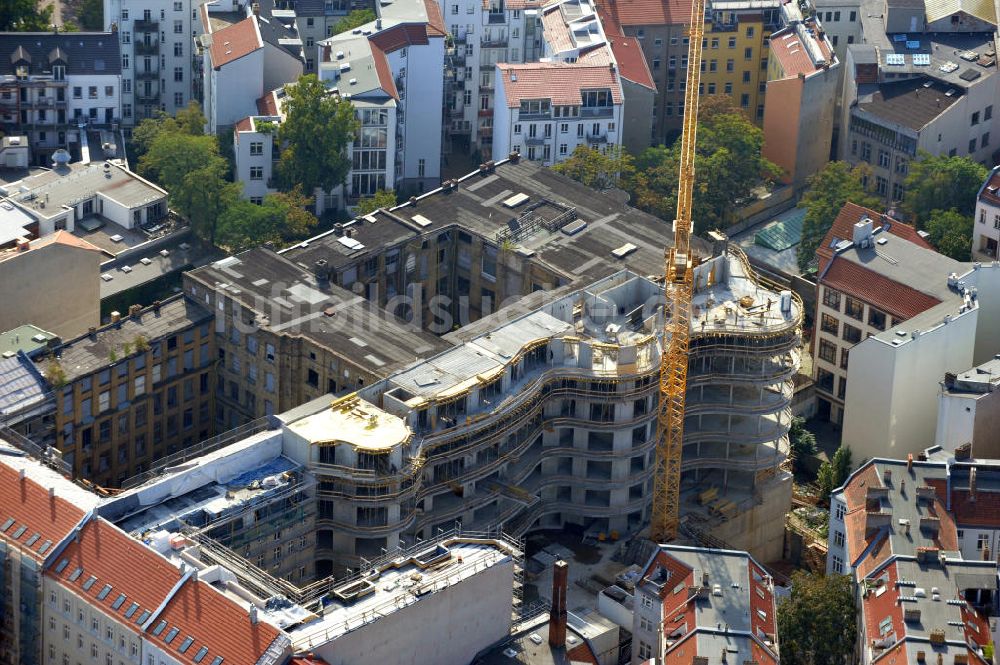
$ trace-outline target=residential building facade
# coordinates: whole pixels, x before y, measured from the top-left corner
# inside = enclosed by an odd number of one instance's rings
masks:
[[[974,260],[985,261],[993,261],[997,259],[1000,246],[1000,191],[1000,169],[994,167],[978,192],[976,206],[974,215],[975,223],[973,227],[972,254]]]
[[[112,32],[98,33],[77,33],[0,33],[0,50],[4,55],[0,71],[0,124],[7,134],[22,133],[27,137],[36,164],[49,167],[53,151],[72,148],[79,152],[83,126],[116,129],[123,119],[123,66],[117,35]]]
[[[36,361],[56,393],[56,446],[75,475],[101,487],[118,487],[128,478],[149,468],[151,462],[214,435],[216,373],[212,365],[217,361],[211,311],[179,295],[145,309],[135,305],[127,315],[54,348],[52,355]]]
[[[782,180],[798,190],[805,188],[808,178],[822,169],[829,162],[836,103],[840,86],[840,64],[828,39],[814,20],[795,21],[771,34],[766,89],[770,103],[765,105],[763,120],[764,139],[763,156],[784,169]]]

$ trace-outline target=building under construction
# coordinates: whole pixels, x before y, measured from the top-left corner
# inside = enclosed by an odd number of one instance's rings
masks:
[[[637,533],[649,519],[654,463],[663,301],[661,284],[626,270],[532,309],[520,304],[452,333],[456,346],[337,401],[322,398],[284,415],[284,453],[306,465],[318,477],[317,571],[351,569],[384,551],[459,526],[477,530],[499,526],[516,537],[534,529],[578,525],[593,533]],[[739,250],[730,248],[696,268],[682,485],[683,536],[749,550],[766,560],[781,557],[783,519],[791,499],[791,475],[786,470],[793,375],[797,368],[802,305],[795,295],[760,282]]]

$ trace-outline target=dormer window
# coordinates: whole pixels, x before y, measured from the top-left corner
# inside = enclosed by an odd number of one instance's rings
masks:
[[[582,94],[583,107],[587,108],[600,107],[608,107],[612,105],[612,99],[610,90],[605,89],[603,90],[598,90],[584,91]]]
[[[65,80],[65,65],[53,65],[52,69],[53,79],[57,81],[61,81]]]

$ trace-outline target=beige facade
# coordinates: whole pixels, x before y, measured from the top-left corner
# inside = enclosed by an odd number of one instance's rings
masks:
[[[88,328],[100,324],[100,264],[103,256],[97,248],[64,232],[58,232],[52,236],[30,242],[0,253],[0,330],[9,330],[24,324],[31,324],[53,332],[64,338],[71,338],[87,332]]]
[[[97,663],[101,665],[141,665],[141,639],[136,624],[120,620],[104,612],[88,599],[61,584],[59,580],[46,575],[43,584],[44,652],[45,663],[54,665],[84,663]]]

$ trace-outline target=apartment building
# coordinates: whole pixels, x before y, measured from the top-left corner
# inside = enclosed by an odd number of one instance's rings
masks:
[[[961,264],[935,252],[923,237],[911,226],[849,202],[842,209],[817,251],[818,269],[817,322],[813,351],[819,417],[843,424],[850,350],[854,345],[871,336],[892,328],[951,297],[945,276],[961,268]],[[866,261],[864,256],[875,254],[877,247],[898,262],[894,265],[886,260]]]
[[[115,129],[123,118],[123,65],[117,37],[114,33],[76,33],[0,33],[0,51],[4,54],[0,68],[0,126],[7,133],[25,134],[31,146],[36,164],[48,166],[53,152],[59,149],[79,148],[82,125]]]
[[[997,135],[999,121],[994,115],[997,83],[993,36],[997,22],[993,8],[977,9],[983,17],[949,4],[894,2],[886,4],[872,0],[861,7],[863,43],[850,45],[846,52],[838,151],[839,157],[853,164],[865,163],[873,167],[874,189],[888,205],[902,200],[909,165],[922,149],[933,155],[965,156],[992,167],[994,147],[991,137]]]
[[[241,195],[255,204],[261,204],[265,196],[276,191],[273,185],[274,165],[278,157],[279,146],[275,145],[275,127],[283,120],[281,115],[253,115],[241,119],[234,125],[234,158],[235,168],[234,179],[242,184]]]
[[[56,347],[50,357],[35,360],[56,393],[56,444],[74,475],[102,487],[117,487],[129,477],[147,469],[152,461],[208,438],[214,433],[215,349],[211,310],[178,295],[145,309],[135,306],[123,317]]]
[[[4,453],[0,471],[0,500],[3,521],[0,525],[0,649],[0,663],[7,665],[39,665],[53,661],[45,652],[45,639],[43,567],[58,544],[71,535],[77,525],[98,503],[97,497],[65,480],[59,471],[44,465],[31,457],[15,454],[19,451],[5,441],[0,441],[0,448]],[[50,488],[61,487],[58,495]]]
[[[970,459],[966,450],[964,455],[934,454],[901,460],[876,458],[861,466],[831,498],[828,573],[850,575],[858,586],[860,610],[857,655],[860,663],[871,663],[884,657],[903,656],[909,661],[927,662],[936,652],[944,662],[989,663],[987,648],[995,639],[997,570],[992,548],[995,521],[989,481],[996,472],[995,465]]]
[[[119,161],[68,163],[69,155],[64,151],[55,153],[51,169],[0,186],[0,193],[6,196],[6,205],[14,207],[27,218],[21,225],[30,234],[41,238],[60,230],[75,231],[78,224],[85,231],[96,229],[106,221],[125,229],[134,229],[143,225],[151,225],[168,216],[167,191],[134,173]],[[18,213],[3,207],[0,217],[12,217]]]
[[[636,665],[650,661],[669,663],[692,662],[697,659],[715,660],[721,652],[736,662],[752,662],[774,665],[780,663],[774,585],[771,575],[748,552],[669,545],[659,545],[641,571],[641,576],[635,586],[632,663]],[[671,617],[683,617],[682,624]]]
[[[302,43],[292,26],[286,24],[277,16],[267,16],[261,13],[260,5],[237,4],[232,11],[213,11],[211,5],[203,4],[200,11],[202,33],[198,40],[201,63],[203,105],[209,131],[215,133],[256,112],[258,100],[264,93],[295,81],[303,72],[304,53]]]
[[[994,167],[981,187],[977,195],[977,201],[974,216],[976,222],[973,227],[972,250],[972,256],[974,260],[983,261],[992,261],[997,259],[1000,246],[1000,187],[1000,169]]]
[[[812,5],[815,10],[815,18],[822,27],[839,61],[844,62],[849,44],[862,43],[863,37],[861,13],[862,0],[813,0]],[[897,0],[890,0],[889,4],[896,4]],[[906,0],[900,0],[901,5]]]
[[[940,384],[935,445],[945,450],[951,450],[969,443],[981,458],[1000,458],[1000,449],[993,436],[1000,413],[1000,392],[995,391],[1000,380],[1000,359],[993,358],[988,361],[965,371],[945,374]]]
[[[830,158],[836,103],[840,88],[840,63],[827,36],[818,22],[809,19],[793,22],[770,35],[766,90],[770,103],[765,105],[763,123],[764,137],[763,156],[783,169],[782,181],[799,190],[804,188],[809,177],[821,170]]]
[[[496,68],[495,82],[498,103],[494,111],[494,133],[493,146],[505,154],[518,153],[528,159],[548,166],[566,160],[579,145],[602,150],[621,145],[624,99],[614,63],[590,66],[557,62],[546,62],[518,65],[499,64]]]
[[[195,75],[198,70],[196,66],[195,41],[201,31],[198,13],[201,3],[196,0],[104,0],[103,14],[107,30],[117,33],[121,54],[122,90],[122,118],[124,126],[132,126],[162,110],[172,115],[200,97],[200,88]]]
[[[22,325],[31,324],[53,331],[67,338],[75,337],[100,323],[100,264],[104,257],[97,247],[64,231],[58,231],[41,239],[20,241],[13,249],[0,250],[0,297],[5,305],[0,310],[0,329],[9,330]]]

